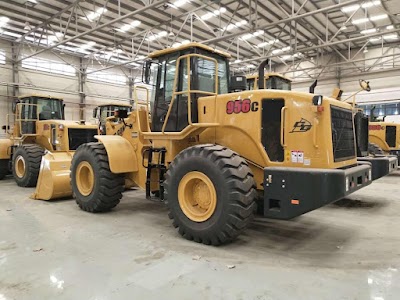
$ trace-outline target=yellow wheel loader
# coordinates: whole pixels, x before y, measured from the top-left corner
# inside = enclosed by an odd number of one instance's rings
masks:
[[[106,119],[114,116],[115,111],[120,111],[124,110],[130,113],[132,109],[132,105],[128,104],[114,104],[108,103],[106,104],[100,105],[94,108],[93,111],[93,118],[97,120],[100,134],[103,135],[107,134],[106,123]]]
[[[206,244],[218,245],[232,241],[244,230],[251,220],[257,205],[262,205],[265,218],[290,219],[316,209],[346,196],[371,183],[371,168],[369,164],[357,164],[352,108],[349,104],[319,95],[278,90],[263,89],[262,83],[259,90],[229,93],[229,55],[198,43],[190,43],[176,48],[157,51],[151,54],[144,67],[144,83],[153,85],[152,99],[145,102],[136,102],[136,107],[130,114],[119,114],[119,134],[96,136],[99,142],[81,145],[76,151],[71,164],[71,184],[77,203],[81,209],[91,212],[108,211],[121,202],[124,180],[129,180],[146,191],[146,197],[152,199],[152,192],[167,204],[172,222],[182,236],[187,239]],[[259,70],[260,81],[263,82],[265,64],[261,64]],[[150,127],[148,107],[152,107]]]
[[[393,155],[397,157],[400,165],[400,123],[395,123],[385,122],[385,117],[380,120],[374,116],[374,109],[371,110],[369,129],[369,139],[371,143],[370,148],[370,153]]]
[[[10,132],[8,123],[4,128],[9,134],[9,138],[0,140],[0,156],[2,164],[0,173],[4,174],[10,168],[17,184],[22,187],[37,187],[31,198],[49,200],[55,198],[70,196],[72,194],[69,181],[70,163],[74,152],[81,144],[93,141],[97,131],[97,125],[85,125],[84,122],[65,121],[63,99],[39,95],[29,95],[18,98],[13,104],[14,122],[13,128]]]

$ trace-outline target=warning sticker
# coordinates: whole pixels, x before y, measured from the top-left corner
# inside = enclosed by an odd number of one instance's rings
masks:
[[[298,151],[291,151],[291,162],[293,163],[297,163],[298,161]]]
[[[304,161],[304,152],[302,151],[298,151],[297,154],[298,159],[298,163],[303,163]]]
[[[304,165],[309,166],[311,162],[310,163],[310,159],[304,159]]]

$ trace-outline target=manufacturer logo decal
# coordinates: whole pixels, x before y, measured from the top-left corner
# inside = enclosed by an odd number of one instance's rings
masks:
[[[300,132],[305,132],[310,130],[312,126],[311,122],[303,118],[300,119],[302,120],[295,122],[295,123],[291,132],[289,133]]]

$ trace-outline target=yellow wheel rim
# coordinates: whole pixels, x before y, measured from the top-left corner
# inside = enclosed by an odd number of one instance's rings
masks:
[[[209,219],[213,214],[215,210],[217,202],[216,190],[210,178],[203,173],[197,171],[193,171],[186,174],[181,180],[178,187],[178,198],[179,204],[184,214],[191,220],[197,222],[203,222]]]
[[[93,190],[94,186],[94,174],[92,166],[86,161],[81,161],[83,162],[80,162],[76,170],[76,181],[77,187],[79,191],[83,196],[87,196],[90,195]]]
[[[15,171],[16,175],[20,178],[24,177],[26,170],[26,168],[25,159],[20,155],[16,158],[15,163]]]

